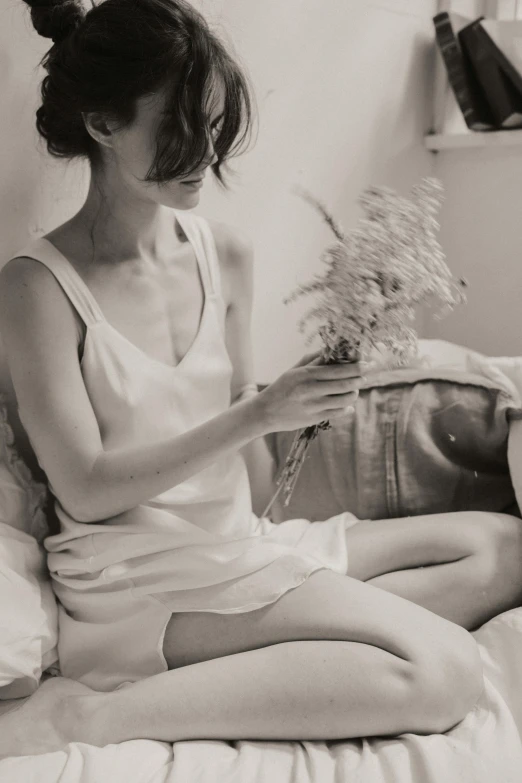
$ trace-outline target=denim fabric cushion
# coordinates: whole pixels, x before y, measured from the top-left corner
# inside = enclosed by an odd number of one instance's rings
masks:
[[[354,413],[333,421],[331,430],[322,431],[310,447],[289,505],[281,511],[284,519],[302,517],[314,520],[325,519],[346,510],[353,512],[357,517],[379,519],[463,510],[487,510],[520,515],[508,469],[507,442],[509,418],[522,416],[518,401],[486,379],[472,373],[452,372],[422,372],[415,370],[382,372],[368,379],[368,386],[361,390]],[[294,432],[273,433],[270,442],[279,469],[282,465],[291,446]]]

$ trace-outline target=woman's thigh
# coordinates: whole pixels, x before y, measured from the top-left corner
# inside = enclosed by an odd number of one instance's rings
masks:
[[[493,568],[504,570],[505,576],[513,575],[522,564],[522,519],[505,514],[490,512],[466,511],[390,519],[364,521],[346,530],[346,537],[349,561],[348,572],[351,577],[365,581],[386,574],[419,567],[453,562],[481,553]]]
[[[378,647],[408,661],[432,658],[435,666],[438,657],[445,654],[449,646],[466,650],[473,641],[463,629],[415,604],[391,593],[347,576],[325,569],[312,573],[301,585],[288,591],[275,602],[254,611],[232,614],[206,613],[174,613],[166,629],[163,647],[165,657],[170,669],[289,641],[328,640],[360,642]]]

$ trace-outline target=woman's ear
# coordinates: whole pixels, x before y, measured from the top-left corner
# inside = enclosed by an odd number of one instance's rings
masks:
[[[95,141],[108,148],[112,148],[113,144],[114,134],[109,122],[106,116],[98,112],[82,112],[82,116],[87,130],[89,134]]]

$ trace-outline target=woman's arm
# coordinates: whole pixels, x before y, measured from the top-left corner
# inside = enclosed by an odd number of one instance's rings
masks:
[[[233,405],[242,400],[255,398],[258,394],[252,357],[251,322],[253,295],[253,262],[254,256],[252,244],[248,238],[222,223],[209,220],[215,241],[220,261],[223,296],[227,305],[226,330],[226,339],[227,349],[233,365],[233,373],[231,391]],[[254,513],[260,516],[275,490],[274,481],[275,464],[264,437],[260,436],[247,443],[241,450],[249,475]],[[276,521],[277,512],[273,511],[272,519]]]
[[[104,451],[98,424],[83,381],[78,355],[82,326],[74,309],[54,277],[42,264],[32,259],[18,259],[7,264],[0,273],[0,326],[19,409],[35,452],[58,499],[71,516],[79,521],[90,522],[114,516],[172,487],[198,472],[226,454],[244,447],[250,440],[261,436],[271,429],[258,398],[241,402],[216,417],[184,434],[145,446]]]
[[[105,450],[95,415],[83,380],[79,358],[79,348],[83,327],[76,312],[51,272],[39,262],[28,257],[7,263],[0,273],[0,327],[21,418],[34,450],[56,497],[73,518],[85,522],[107,519],[125,511],[177,485],[227,454],[240,450],[251,441],[273,431],[287,429],[292,430],[343,414],[344,408],[353,401],[354,391],[360,384],[359,371],[355,365],[320,365],[317,354],[308,354],[254,398],[240,401],[221,414],[183,434],[145,445]]]

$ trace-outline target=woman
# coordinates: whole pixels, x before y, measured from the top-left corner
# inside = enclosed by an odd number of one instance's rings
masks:
[[[323,739],[445,731],[464,717],[483,691],[482,673],[476,645],[468,630],[521,600],[516,574],[521,546],[518,521],[508,516],[471,513],[359,523],[349,512],[319,523],[295,519],[276,525],[253,514],[246,462],[251,470],[252,494],[261,509],[269,496],[270,464],[262,436],[344,415],[357,396],[361,366],[319,366],[317,354],[307,356],[257,395],[253,376],[249,332],[253,264],[249,244],[226,226],[191,214],[208,168],[221,180],[221,166],[249,136],[250,102],[245,76],[197,12],[180,0],[109,0],[85,14],[74,0],[43,5],[30,1],[36,31],[52,39],[36,124],[53,155],[88,158],[92,177],[86,202],[75,216],[9,260],[1,272],[1,328],[22,421],[54,495],[60,530],[45,540],[54,588],[61,603],[59,652],[63,678],[52,679],[1,718],[0,753],[41,753],[74,740],[100,745],[139,737],[168,741],[187,739]]]

